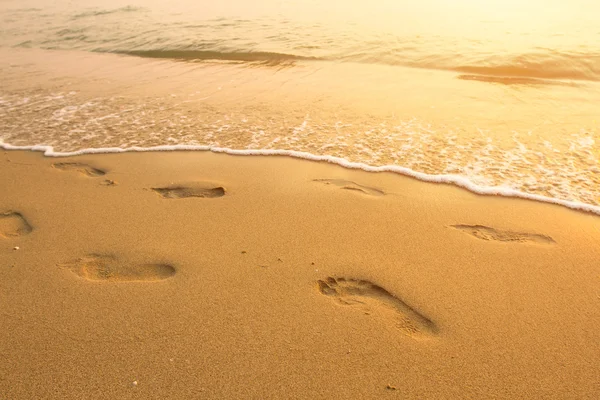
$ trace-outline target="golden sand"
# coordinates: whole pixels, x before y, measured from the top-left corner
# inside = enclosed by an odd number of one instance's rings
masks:
[[[2,399],[31,399],[354,398],[514,399],[518,398],[597,399],[600,389],[600,218],[553,205],[517,199],[479,196],[452,186],[425,183],[390,173],[372,173],[290,158],[234,156],[199,152],[137,153],[51,158],[36,153],[3,151],[0,160],[0,393]]]

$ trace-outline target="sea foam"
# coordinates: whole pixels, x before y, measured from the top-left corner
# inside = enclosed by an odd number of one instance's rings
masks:
[[[477,185],[463,176],[452,174],[428,174],[400,166],[393,165],[373,166],[367,164],[349,161],[343,158],[323,155],[315,155],[310,153],[290,150],[268,149],[236,149],[199,145],[165,145],[149,147],[134,147],[120,148],[116,147],[108,148],[88,148],[70,152],[55,152],[52,146],[45,145],[19,146],[6,143],[0,139],[0,148],[7,150],[25,150],[41,152],[47,157],[65,157],[91,154],[166,151],[208,151],[216,153],[224,153],[234,155],[259,156],[286,156],[304,159],[313,161],[328,162],[352,169],[361,169],[368,172],[391,172],[415,178],[424,182],[451,184],[465,189],[477,194],[519,198],[564,206],[568,208],[600,215],[600,207],[580,202],[553,198],[545,196],[527,193],[506,187]]]

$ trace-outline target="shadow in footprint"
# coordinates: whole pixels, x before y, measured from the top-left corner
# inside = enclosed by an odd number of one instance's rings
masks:
[[[74,162],[63,162],[61,163],[54,163],[52,167],[65,171],[75,171],[81,173],[90,177],[97,177],[105,175],[106,171],[96,168],[84,163]]]
[[[341,189],[359,192],[367,195],[378,196],[382,196],[386,194],[385,192],[379,189],[362,185],[351,181],[339,179],[315,179],[312,181],[322,183],[328,185],[334,185],[340,187]]]
[[[0,236],[5,238],[22,236],[30,233],[33,229],[32,227],[21,213],[13,211],[8,211],[0,213]]]
[[[123,262],[117,257],[113,255],[92,254],[62,265],[62,267],[67,268],[77,275],[87,280],[94,281],[128,282],[139,281],[157,281],[167,279],[175,275],[176,270],[172,265],[161,263],[135,264],[131,264]]]
[[[512,242],[518,242],[522,243],[531,242],[545,244],[552,244],[557,242],[551,237],[546,235],[530,233],[510,231],[497,229],[481,225],[466,225],[461,224],[457,225],[450,225],[454,228],[464,232],[478,239],[489,241]]]
[[[192,198],[215,198],[225,196],[225,189],[222,187],[209,187],[199,184],[191,184],[189,185],[177,185],[165,187],[151,188],[154,191],[163,197],[169,199]]]
[[[317,281],[320,292],[336,301],[340,305],[353,307],[367,314],[375,314],[386,320],[393,323],[405,334],[414,338],[426,338],[436,334],[439,330],[433,322],[400,299],[383,288],[369,281],[353,279],[328,277],[327,279]]]

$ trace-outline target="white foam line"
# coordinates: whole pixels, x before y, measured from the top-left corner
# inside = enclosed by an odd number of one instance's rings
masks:
[[[340,165],[347,168],[364,170],[370,172],[392,172],[415,178],[426,182],[452,184],[478,194],[520,198],[564,206],[571,209],[583,211],[600,215],[600,207],[580,202],[558,199],[540,195],[522,192],[511,188],[503,187],[481,186],[474,183],[465,177],[452,174],[433,175],[412,170],[408,168],[394,165],[378,166],[373,166],[362,163],[352,162],[339,157],[329,156],[321,156],[299,151],[266,149],[251,150],[247,149],[243,150],[199,145],[165,145],[150,147],[140,147],[136,146],[125,148],[91,148],[70,152],[55,152],[52,146],[43,145],[25,146],[17,146],[5,143],[0,138],[0,148],[7,150],[26,150],[43,152],[45,156],[54,157],[64,157],[91,154],[137,152],[170,151],[210,151],[216,153],[225,153],[233,155],[287,156],[316,161],[324,161]]]

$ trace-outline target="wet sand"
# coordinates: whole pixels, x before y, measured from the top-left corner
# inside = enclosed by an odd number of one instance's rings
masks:
[[[254,157],[192,152],[105,154],[55,159],[30,152],[2,151],[0,161],[0,397],[10,399],[142,398],[171,399],[208,398],[556,398],[597,399],[600,389],[600,217],[552,205],[523,200],[478,195],[447,185],[425,183],[390,173],[368,173],[332,165],[282,157]]]
[[[293,65],[265,64],[261,62],[227,63],[213,60],[187,61],[72,51],[0,48],[0,124],[3,144],[19,146],[45,145],[53,147],[55,152],[68,153],[88,149],[170,146],[183,146],[251,151],[297,151],[319,157],[334,157],[372,167],[410,168],[413,172],[434,175],[458,175],[485,191],[492,187],[509,187],[527,194],[600,207],[600,155],[597,105],[600,101],[600,85],[591,81],[557,80],[545,76],[485,75],[482,70],[451,71],[327,61],[289,60]]]

